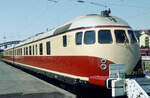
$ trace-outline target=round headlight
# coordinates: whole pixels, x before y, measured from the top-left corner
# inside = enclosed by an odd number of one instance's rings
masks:
[[[100,67],[102,70],[106,70],[107,69],[107,65],[105,64],[101,64]]]
[[[101,59],[101,63],[104,64],[106,63],[106,60],[105,59]]]

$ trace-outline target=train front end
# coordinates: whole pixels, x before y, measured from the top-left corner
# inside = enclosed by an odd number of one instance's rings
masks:
[[[140,70],[141,72],[140,55],[140,50],[137,39],[136,38],[133,31],[128,27],[110,26],[106,27],[99,27],[95,28],[96,38],[97,38],[96,43],[95,45],[89,45],[84,47],[88,52],[89,58],[91,57],[90,61],[88,62],[91,64],[90,68],[90,72],[94,74],[90,74],[90,75],[94,75],[89,77],[89,81],[90,83],[102,86],[106,86],[106,81],[109,76],[109,67],[116,64],[125,65],[125,71],[126,75],[130,75],[135,73],[139,73]]]
[[[87,53],[89,57],[89,70],[89,83],[91,84],[98,85],[102,87],[106,87],[106,81],[109,77],[109,67],[112,65],[125,65],[125,71],[126,75],[129,75],[142,72],[140,61],[140,56],[141,58],[140,51],[140,50],[137,39],[132,29],[126,22],[119,18],[111,16],[94,16],[94,18],[97,24],[97,26],[92,27],[85,31],[84,32],[84,40],[83,40],[85,44],[90,44],[85,46],[84,45],[84,50],[88,52]],[[98,26],[98,22],[100,23]],[[86,33],[90,33],[86,35]],[[86,39],[87,36],[87,41]],[[91,44],[93,43],[94,45]],[[95,40],[94,38],[95,36]]]

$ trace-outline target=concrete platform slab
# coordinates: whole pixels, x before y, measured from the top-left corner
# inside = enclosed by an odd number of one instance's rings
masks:
[[[75,98],[76,96],[66,91],[52,85],[31,75],[24,72],[9,65],[5,63],[0,61],[0,98]]]

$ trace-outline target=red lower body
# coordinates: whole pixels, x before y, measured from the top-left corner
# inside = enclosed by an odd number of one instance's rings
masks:
[[[95,57],[83,56],[18,56],[13,58],[13,57],[8,56],[4,58],[7,60],[8,60],[31,66],[32,66],[45,69],[47,70],[54,71],[67,74],[76,76],[85,77],[89,78],[89,83],[101,86],[105,86],[105,80],[108,78],[109,74],[109,64],[115,64],[112,62],[107,60],[106,65],[107,65],[107,69],[105,70],[100,69],[101,61],[102,58]]]

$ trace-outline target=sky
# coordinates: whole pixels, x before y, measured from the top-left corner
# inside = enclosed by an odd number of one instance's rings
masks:
[[[128,23],[134,30],[145,29],[150,29],[150,0],[83,0],[86,2],[82,3],[76,2],[79,0],[0,0],[0,43],[17,40],[23,40],[38,33],[42,32],[46,32],[47,28],[50,29],[56,28],[58,26],[62,25],[63,23],[68,21],[79,16],[84,16],[88,14],[100,14],[101,11],[110,8],[111,10],[111,14],[112,16],[116,16],[121,18],[128,22]],[[108,7],[103,7],[106,6]]]

